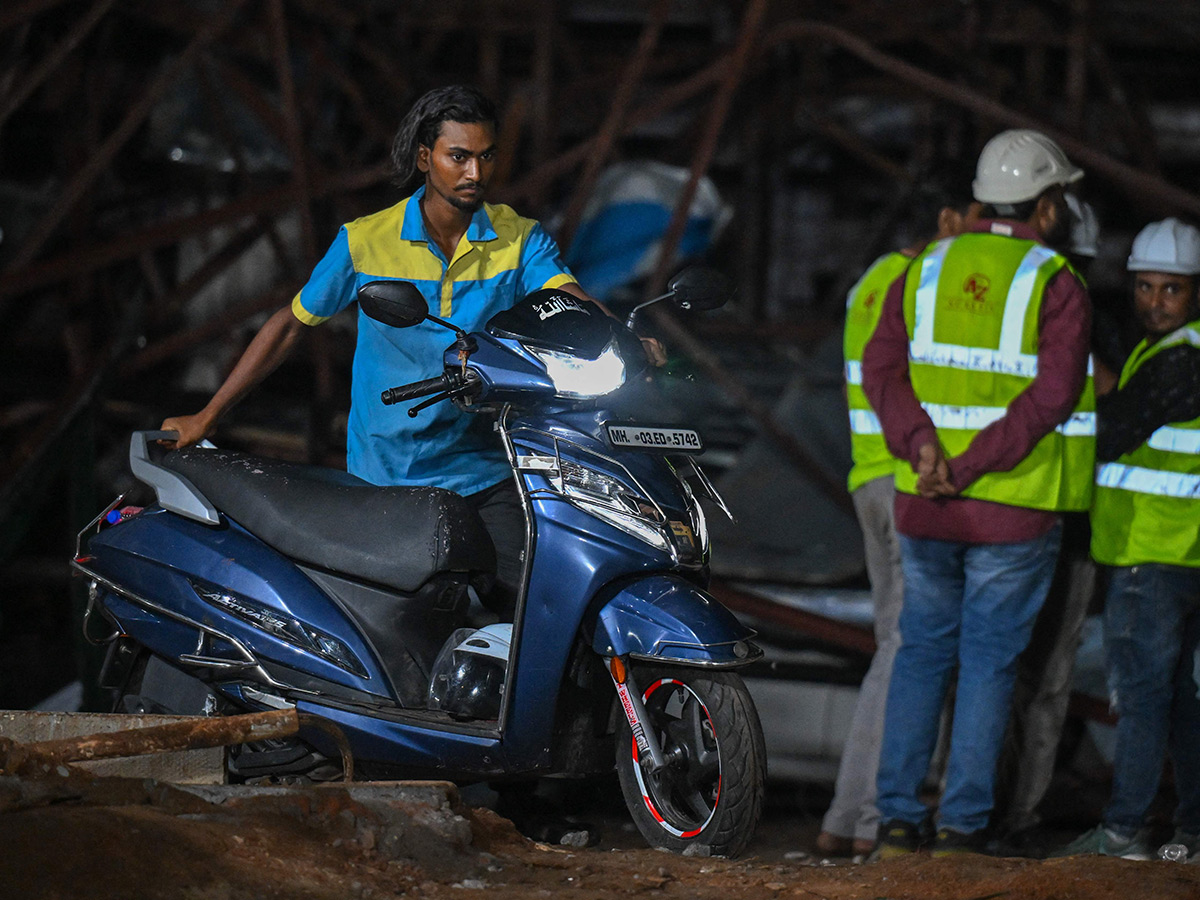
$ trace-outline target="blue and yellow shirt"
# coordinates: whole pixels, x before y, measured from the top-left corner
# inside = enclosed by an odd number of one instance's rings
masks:
[[[344,225],[292,305],[293,312],[304,324],[319,325],[355,301],[357,289],[367,282],[386,279],[409,280],[423,293],[431,312],[468,332],[480,329],[492,315],[509,307],[529,292],[576,281],[561,261],[557,245],[536,221],[518,216],[509,206],[486,204],[477,211],[450,261],[427,234],[419,203],[424,187],[394,206]],[[404,330],[383,325],[360,313],[352,371],[351,404],[348,427],[347,468],[353,474],[377,485],[438,486],[469,495],[510,477],[510,470],[489,418],[460,411],[450,403],[436,404],[410,419],[404,406],[383,407],[379,393],[388,388],[441,374],[444,352],[454,339],[450,331],[429,321]]]

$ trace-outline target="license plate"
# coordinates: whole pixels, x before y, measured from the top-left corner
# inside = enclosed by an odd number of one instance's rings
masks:
[[[611,425],[606,426],[610,442],[613,446],[676,452],[703,452],[703,444],[699,434],[693,429],[670,428],[636,425]]]

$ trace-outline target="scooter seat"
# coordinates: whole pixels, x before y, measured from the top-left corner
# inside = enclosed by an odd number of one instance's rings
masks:
[[[284,462],[223,449],[190,447],[164,455],[161,465],[188,479],[215,507],[277,551],[300,562],[406,592],[414,591],[436,574],[447,571],[489,575],[495,572],[495,550],[478,512],[460,495],[448,490],[429,487],[379,487],[340,470]]]

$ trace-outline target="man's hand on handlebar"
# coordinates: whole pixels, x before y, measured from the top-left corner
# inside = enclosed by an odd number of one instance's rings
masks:
[[[667,361],[667,355],[664,347],[661,342],[654,338],[646,337],[640,337],[644,352],[649,362],[656,367],[661,367],[665,365]]]

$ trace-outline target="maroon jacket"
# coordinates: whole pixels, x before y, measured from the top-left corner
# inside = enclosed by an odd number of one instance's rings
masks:
[[[1006,415],[980,431],[963,454],[948,460],[953,484],[961,491],[986,473],[1009,470],[1029,454],[1040,439],[1070,416],[1085,384],[1092,307],[1084,286],[1066,267],[1049,281],[1041,304],[1037,378],[1009,405]],[[879,418],[888,447],[898,458],[909,460],[915,468],[920,445],[938,440],[935,427],[913,394],[908,367],[908,335],[903,314],[903,276],[891,285],[878,325],[863,354],[863,388]],[[1047,532],[1057,521],[1057,513],[962,497],[931,499],[898,492],[895,507],[897,531],[911,537],[971,543],[1004,543],[1031,540]],[[1041,240],[1031,227],[1016,221],[980,220],[969,231],[990,232],[995,222],[1018,239]]]

